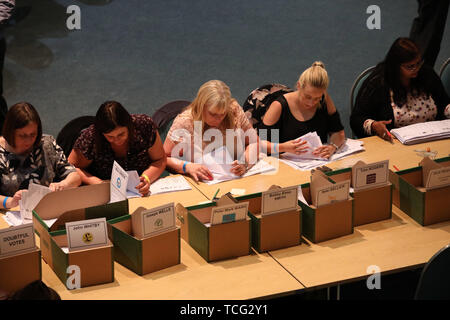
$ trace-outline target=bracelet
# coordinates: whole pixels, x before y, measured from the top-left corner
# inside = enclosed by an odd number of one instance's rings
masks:
[[[3,206],[6,210],[7,209],[6,204],[6,202],[9,197],[7,196],[6,196],[3,201]]]
[[[185,161],[183,164],[182,170],[184,174],[185,172],[186,174],[186,166],[188,162],[189,161]]]
[[[336,152],[339,148],[335,143],[331,142],[330,142],[330,145],[334,146],[336,148]]]
[[[149,177],[145,174],[140,175],[150,184],[151,184]]]
[[[273,150],[274,148],[274,154],[278,154],[280,152],[277,151],[277,147],[278,143],[273,143],[274,147]]]

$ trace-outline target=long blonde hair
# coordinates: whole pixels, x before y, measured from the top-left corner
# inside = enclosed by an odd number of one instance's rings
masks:
[[[205,128],[203,116],[203,112],[205,108],[209,111],[220,113],[226,113],[226,115],[222,122],[226,129],[234,129],[234,116],[232,112],[231,104],[237,101],[233,98],[232,98],[230,89],[223,81],[217,80],[210,80],[202,85],[199,89],[196,97],[192,103],[187,108],[191,110],[192,116],[194,121],[202,121],[203,129]]]
[[[321,61],[317,61],[312,64],[312,66],[305,70],[299,77],[298,82],[301,88],[305,88],[306,85],[310,85],[316,88],[327,89],[329,82],[328,75],[324,65]]]

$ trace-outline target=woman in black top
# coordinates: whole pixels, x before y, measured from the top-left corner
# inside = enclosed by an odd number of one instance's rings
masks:
[[[377,135],[386,140],[391,140],[390,129],[416,123],[450,118],[450,99],[444,88],[440,79],[431,67],[424,65],[419,49],[413,41],[407,38],[398,38],[391,47],[384,60],[380,63],[363,83],[355,101],[355,106],[351,113],[350,126],[358,138],[374,135]]]
[[[303,72],[297,83],[297,91],[284,94],[272,103],[264,116],[263,121],[265,128],[270,129],[279,129],[279,138],[280,142],[279,147],[275,152],[288,152],[297,154],[306,153],[308,148],[305,141],[296,139],[308,133],[316,131],[323,143],[327,143],[329,136],[329,143],[322,146],[313,151],[316,156],[328,158],[339,148],[345,143],[345,133],[339,115],[331,98],[326,91],[329,83],[328,76],[324,66],[322,62],[315,62],[312,66]]]

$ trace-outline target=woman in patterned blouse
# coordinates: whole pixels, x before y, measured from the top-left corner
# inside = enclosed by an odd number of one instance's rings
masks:
[[[130,115],[122,105],[115,101],[107,101],[101,105],[97,112],[94,124],[84,130],[76,141],[68,159],[77,169],[84,184],[98,184],[110,179],[114,160],[125,170],[136,170],[140,176],[140,183],[135,187],[143,197],[149,193],[150,184],[160,177],[166,166],[166,158],[156,126],[150,117],[142,114],[136,115]]]
[[[68,163],[63,151],[56,143],[53,137],[42,134],[42,126],[40,118],[34,107],[30,103],[22,102],[11,107],[7,113],[3,129],[3,134],[0,138],[0,200],[5,208],[11,208],[17,206],[24,190],[28,189],[29,183],[34,183],[48,186],[53,191],[80,186],[81,180],[74,167]]]
[[[373,135],[377,135],[386,140],[392,139],[388,131],[393,128],[405,126],[416,123],[450,118],[450,99],[439,77],[430,66],[424,65],[419,49],[413,41],[407,38],[398,38],[391,47],[384,61],[378,64],[374,70],[363,83],[358,93],[350,119],[350,125],[356,136],[360,138]]]
[[[204,150],[211,150],[214,146],[218,148],[227,145],[227,132],[236,133],[241,147],[245,150],[245,160],[231,162],[231,173],[241,176],[257,161],[257,134],[250,123],[241,107],[231,95],[229,87],[223,82],[219,80],[210,80],[201,86],[194,101],[181,113],[175,118],[163,146],[167,156],[167,166],[173,171],[190,175],[196,181],[213,179],[212,174],[208,168],[200,162]],[[237,143],[233,145],[235,159],[242,156],[237,148]]]

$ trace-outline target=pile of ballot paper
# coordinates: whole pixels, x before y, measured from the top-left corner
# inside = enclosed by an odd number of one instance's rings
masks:
[[[322,144],[320,138],[316,132],[309,133],[299,138],[297,138],[307,142],[308,150],[306,153],[299,154],[285,153],[280,156],[280,160],[295,169],[304,170],[310,170],[327,164],[331,162],[357,152],[364,151],[363,142],[358,140],[350,139],[346,139],[344,145],[332,155],[329,159],[319,158],[311,153]]]
[[[436,140],[448,138],[450,137],[450,119],[446,119],[448,120],[433,121],[418,123],[403,127],[394,129],[390,131],[402,144],[409,145],[421,143]]]

